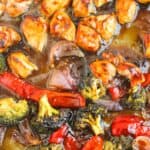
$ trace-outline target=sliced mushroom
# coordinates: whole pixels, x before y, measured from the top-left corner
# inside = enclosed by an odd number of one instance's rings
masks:
[[[8,15],[12,17],[16,17],[26,12],[29,8],[33,1],[34,0],[3,0],[5,4],[6,8],[5,10]]]
[[[100,39],[101,39],[99,34],[93,29],[88,26],[81,24],[79,24],[78,27],[76,37],[76,42],[78,46],[82,48],[86,51],[95,52],[99,49],[100,45]]]
[[[38,70],[37,66],[30,61],[29,57],[24,54],[21,52],[15,52],[11,53],[8,57],[7,61],[8,61],[9,66],[13,73],[23,78],[25,78],[32,74],[32,73],[34,70]]]
[[[50,50],[48,56],[49,54],[49,61],[51,66],[55,64],[55,59],[58,60],[62,57],[69,56],[70,56],[84,57],[84,54],[75,43],[63,40],[58,42],[57,42],[53,45],[52,46]]]
[[[74,41],[75,39],[75,35],[76,29],[74,24],[68,14],[63,10],[60,10],[56,12],[53,17],[51,21],[50,22],[50,32],[51,34],[56,36],[57,37],[68,40],[69,41]]]
[[[47,42],[47,24],[45,19],[41,17],[27,16],[23,19],[23,20],[21,24],[21,28],[24,35],[29,45],[35,50],[39,52],[42,52],[44,47],[46,46]]]
[[[118,18],[118,19],[121,24],[130,23],[134,21],[137,16],[137,13],[139,9],[139,7],[135,0],[117,0],[116,3],[116,11]]]
[[[13,45],[18,43],[21,39],[21,37],[13,28],[6,26],[0,26],[0,52],[3,52],[7,50],[7,48]]]

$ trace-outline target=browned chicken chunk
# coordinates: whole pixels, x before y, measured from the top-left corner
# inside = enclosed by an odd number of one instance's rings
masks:
[[[18,52],[14,52],[9,55],[7,60],[10,68],[13,73],[23,78],[25,78],[29,76],[33,71],[38,69],[36,65],[32,63],[28,57],[29,56],[27,56],[21,52],[19,50]]]
[[[85,50],[92,52],[96,52],[99,49],[100,45],[100,35],[93,29],[85,25],[79,24],[78,27],[76,37],[76,41],[77,45],[84,49]]]
[[[5,11],[7,11],[5,12],[9,14],[8,15],[12,17],[16,17],[26,12],[29,8],[33,1],[34,0],[2,0],[6,7]]]
[[[43,49],[47,43],[47,24],[45,20],[41,17],[27,16],[26,16],[22,22],[21,24],[21,28],[24,35],[28,43],[33,49],[37,51],[42,52]]]
[[[69,41],[74,41],[75,39],[75,35],[76,29],[74,24],[66,12],[62,10],[58,11],[54,14],[54,15],[51,21],[50,22],[50,32],[51,34],[56,36],[57,37],[61,37],[59,38],[65,39]]]
[[[137,13],[139,9],[139,7],[135,0],[117,0],[116,3],[116,11],[118,18],[118,19],[121,24],[129,23],[134,21],[137,15]]]
[[[45,16],[49,17],[53,15],[56,11],[62,8],[66,7],[70,4],[71,0],[43,0],[41,4],[41,11]]]
[[[72,3],[74,14],[76,17],[86,17],[90,15],[90,13],[95,13],[96,11],[95,4],[94,6],[93,0],[73,0],[73,5]]]
[[[12,46],[12,45],[17,43],[21,40],[21,36],[12,28],[7,26],[0,26],[0,53],[6,51],[8,47]]]

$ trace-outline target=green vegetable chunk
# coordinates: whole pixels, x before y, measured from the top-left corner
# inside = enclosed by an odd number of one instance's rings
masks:
[[[3,54],[0,54],[0,72],[3,72],[6,68],[6,60]]]
[[[26,117],[29,111],[29,108],[26,100],[19,100],[18,102],[13,99],[14,98],[8,97],[6,98],[0,98],[0,124],[6,125],[9,126],[14,125],[19,123],[19,121],[20,121]]]

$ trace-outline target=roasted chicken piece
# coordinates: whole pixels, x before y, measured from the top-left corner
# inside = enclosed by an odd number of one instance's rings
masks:
[[[58,11],[54,14],[54,15],[51,21],[50,22],[50,32],[51,34],[56,36],[57,37],[68,40],[69,41],[74,41],[75,39],[75,37],[76,29],[74,24],[66,12],[62,10]]]
[[[93,29],[85,25],[79,24],[78,27],[76,37],[76,41],[77,45],[87,51],[94,52],[95,52],[99,49],[100,45],[100,35]]]
[[[1,2],[0,3],[0,16],[4,13],[5,9],[5,5]]]
[[[29,8],[33,1],[34,0],[2,0],[6,7],[6,9],[5,10],[8,15],[12,17],[16,17],[26,12]]]
[[[150,0],[138,0],[139,3],[143,3],[144,4],[150,2]]]
[[[90,13],[96,13],[96,9],[94,4],[93,1],[94,0],[73,0],[73,4],[72,4],[75,17],[86,17],[90,15]]]
[[[109,2],[114,1],[112,0],[94,0],[94,5],[95,3],[96,7],[100,7]]]
[[[104,84],[108,84],[109,82],[110,81],[111,81],[116,74],[116,68],[113,64],[106,60],[96,60],[96,61],[90,64],[90,68],[95,77],[100,78]]]
[[[28,43],[35,51],[42,52],[43,48],[46,46],[47,42],[47,24],[45,20],[41,17],[27,16],[23,19],[23,20],[21,24],[21,29]]]
[[[41,11],[45,16],[49,17],[53,15],[56,11],[62,8],[66,7],[70,4],[71,0],[43,0],[41,4]]]
[[[9,66],[12,72],[17,75],[23,78],[25,78],[32,74],[32,73],[34,70],[38,70],[38,67],[30,61],[29,57],[25,55],[25,54],[20,51],[11,53],[10,54],[7,59]]]
[[[150,58],[150,34],[148,33],[146,34],[144,34],[144,40],[145,50],[146,48],[145,56],[148,58]]]
[[[118,18],[118,19],[121,24],[129,23],[134,21],[137,15],[137,13],[139,9],[139,7],[135,0],[117,0],[116,3],[116,11]]]
[[[6,49],[14,44],[18,43],[21,39],[21,37],[13,28],[6,26],[0,26],[0,53],[6,51]]]
[[[123,76],[124,76],[130,80],[131,86],[132,87],[139,85],[145,81],[144,75],[143,74],[140,69],[141,68],[139,68],[135,65],[131,63],[125,62],[117,66],[117,70],[120,75]]]
[[[105,40],[110,40],[114,35],[118,34],[118,33],[120,29],[120,25],[118,24],[116,16],[113,14],[105,14],[107,15],[92,16],[84,18],[81,22],[81,23],[89,26],[93,28],[99,33],[100,33],[101,37]]]

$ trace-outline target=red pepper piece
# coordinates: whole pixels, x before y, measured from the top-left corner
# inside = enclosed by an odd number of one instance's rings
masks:
[[[39,101],[40,99],[43,95],[47,95],[50,103],[52,106],[57,107],[75,108],[84,107],[85,105],[85,100],[81,94],[79,93],[63,92],[59,92],[43,89],[37,87],[29,83],[28,83],[12,74],[13,73],[5,72],[1,74],[0,75],[0,85],[4,87],[13,92],[19,96],[26,99],[31,99],[35,101]]]
[[[118,87],[110,87],[108,90],[110,95],[111,95],[112,100],[116,101],[117,100],[118,100],[122,97],[124,96],[125,92],[124,90]]]
[[[142,84],[143,87],[145,87],[149,85],[150,85],[150,73],[146,73],[144,74],[145,80]]]
[[[93,136],[92,138],[88,140],[86,144],[83,146],[82,150],[102,150],[103,148],[103,141],[101,137],[97,136]]]
[[[68,126],[66,125],[64,125],[59,128],[59,129],[52,133],[52,134],[49,139],[49,143],[53,143],[58,144],[62,143],[64,140],[64,139],[68,132]]]
[[[138,116],[132,115],[120,115],[116,117],[113,121],[111,127],[111,131],[113,136],[130,135],[135,136],[133,137],[140,136],[150,136],[150,126],[146,126],[142,123],[144,122],[143,118]]]
[[[80,147],[76,140],[73,136],[69,135],[68,134],[64,140],[64,144],[65,150],[79,150],[80,148],[78,147]]]

